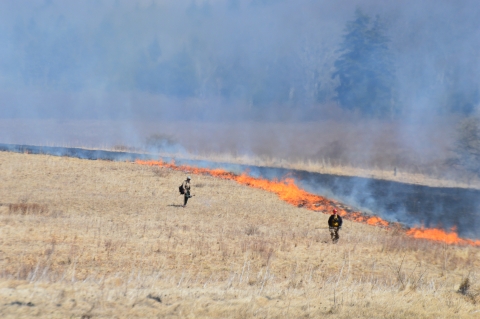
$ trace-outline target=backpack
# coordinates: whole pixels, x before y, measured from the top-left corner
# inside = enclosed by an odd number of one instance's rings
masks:
[[[333,227],[339,227],[339,218],[337,217],[332,219],[334,220],[332,221]]]
[[[179,190],[180,194],[185,194],[185,190],[184,189],[183,184],[179,186]]]

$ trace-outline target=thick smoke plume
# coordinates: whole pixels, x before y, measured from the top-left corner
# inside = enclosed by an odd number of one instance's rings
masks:
[[[328,115],[328,105],[337,99],[339,80],[334,74],[344,36],[357,11],[383,25],[378,30],[386,37],[396,76],[395,91],[404,119],[414,120],[444,112],[473,112],[479,99],[478,61],[479,37],[478,7],[475,1],[355,1],[351,0],[332,3],[328,1],[251,0],[199,1],[128,1],[114,0],[71,2],[49,0],[25,2],[3,1],[1,5],[0,39],[2,43],[0,71],[2,88],[3,118],[64,118],[181,119],[215,121],[233,120],[239,118],[257,120],[320,119]],[[372,59],[363,63],[375,63]]]

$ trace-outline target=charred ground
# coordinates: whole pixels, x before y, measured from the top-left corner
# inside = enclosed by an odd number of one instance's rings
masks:
[[[365,214],[378,216],[390,222],[397,222],[410,227],[418,227],[439,228],[448,231],[453,228],[462,237],[474,239],[478,239],[480,226],[480,190],[450,187],[432,187],[371,178],[344,176],[303,171],[298,170],[214,162],[195,160],[177,159],[177,163],[210,168],[219,168],[238,173],[247,172],[252,176],[270,179],[281,179],[287,176],[293,177],[300,186],[313,193],[335,199],[365,212]],[[0,144],[0,150],[24,153],[64,156],[93,160],[132,161],[139,159],[155,159],[159,157],[151,154],[72,148],[5,144]],[[169,162],[173,158],[163,158]]]

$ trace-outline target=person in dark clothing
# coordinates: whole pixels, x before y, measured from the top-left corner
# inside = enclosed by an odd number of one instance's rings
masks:
[[[330,229],[331,238],[333,243],[337,243],[339,239],[339,230],[341,229],[342,223],[343,222],[341,216],[338,215],[336,209],[333,209],[333,213],[330,217],[328,221],[329,231]]]
[[[182,183],[182,186],[184,190],[184,203],[183,207],[186,207],[186,205],[188,201],[188,199],[192,197],[190,193],[191,185],[190,186],[190,181],[191,179],[189,175],[186,180]]]

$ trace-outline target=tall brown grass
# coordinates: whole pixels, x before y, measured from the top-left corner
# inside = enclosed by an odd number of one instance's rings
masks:
[[[47,205],[34,203],[18,203],[16,204],[10,204],[8,205],[8,209],[10,214],[20,214],[24,215],[29,214],[44,214],[49,212],[48,207]]]

